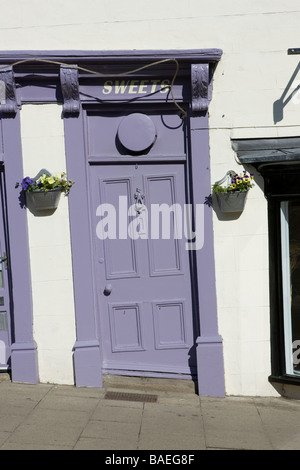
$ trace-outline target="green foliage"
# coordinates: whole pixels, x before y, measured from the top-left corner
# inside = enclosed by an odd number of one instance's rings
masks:
[[[28,192],[37,190],[41,191],[45,191],[53,189],[60,189],[67,194],[69,193],[70,189],[74,183],[72,180],[68,180],[66,174],[64,172],[59,175],[48,175],[44,174],[36,180],[29,177],[25,177],[20,184],[16,185],[18,186],[20,185],[24,191]]]
[[[215,183],[212,187],[212,191],[214,194],[234,192],[247,191],[255,185],[252,183],[253,179],[253,174],[249,174],[245,171],[244,170],[242,175],[234,174],[231,179],[231,183],[229,185],[223,186],[217,183]]]

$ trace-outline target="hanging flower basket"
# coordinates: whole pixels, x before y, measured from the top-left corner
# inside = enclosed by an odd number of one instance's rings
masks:
[[[250,175],[245,171],[243,171],[243,175],[239,175],[231,170],[226,173],[225,177],[221,180],[216,182],[213,186],[213,194],[216,194],[216,196],[220,210],[225,213],[230,212],[241,212],[244,210],[245,204],[249,190],[255,185],[252,184],[253,176],[251,173]],[[224,187],[222,184],[227,178],[227,183]]]
[[[217,198],[220,209],[223,212],[242,212],[244,209],[245,204],[248,193],[248,191],[235,191],[237,192],[233,192],[221,193],[217,194]]]
[[[26,206],[30,209],[36,211],[54,211],[58,206],[62,192],[68,194],[73,183],[71,180],[67,180],[66,174],[62,173],[59,175],[52,175],[46,170],[41,170],[35,178],[25,177],[22,182],[17,184],[17,186],[21,186],[26,198]]]
[[[43,190],[34,190],[26,193],[26,203],[27,207],[31,207],[38,211],[45,210],[55,210],[58,206],[60,199],[62,190],[58,188],[57,189]]]

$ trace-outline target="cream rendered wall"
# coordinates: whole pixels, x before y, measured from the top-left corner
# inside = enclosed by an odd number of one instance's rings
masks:
[[[213,99],[210,105],[210,137],[212,182],[221,178],[228,169],[240,170],[230,143],[231,137],[267,137],[300,135],[300,107],[295,98],[284,105],[282,121],[274,122],[273,105],[282,95],[299,61],[299,56],[287,56],[287,48],[299,46],[300,5],[298,0],[254,0],[247,2],[236,0],[184,0],[153,0],[141,3],[137,0],[94,1],[18,0],[8,5],[1,0],[3,12],[9,8],[9,14],[0,16],[0,40],[2,50],[85,50],[180,49],[221,48],[224,53],[214,75]],[[270,372],[268,273],[268,245],[267,206],[263,193],[261,176],[255,175],[255,187],[250,193],[245,212],[238,219],[222,220],[214,212],[214,220],[217,298],[220,333],[224,341],[226,388],[227,394],[262,395],[276,394],[267,379]],[[40,220],[30,218],[31,248],[37,270],[40,261],[39,240],[34,239],[36,225]],[[42,319],[35,300],[35,331],[42,336],[46,323]],[[24,135],[37,131],[29,120],[34,107],[23,108],[23,123],[27,122],[28,128]],[[33,161],[28,153],[25,163],[30,173],[36,169],[34,160],[38,158],[38,151]],[[53,107],[46,107],[57,125],[61,125],[59,111],[54,120]],[[34,274],[36,300],[39,295],[38,285],[43,282]],[[46,358],[50,352],[46,347],[40,360],[46,370]],[[72,323],[71,314],[65,313],[61,320]],[[50,321],[55,310],[48,305],[47,312]],[[298,85],[297,76],[286,96]],[[57,282],[57,289],[50,290],[57,296],[62,284]],[[43,221],[43,230],[48,233],[47,225],[51,219]],[[44,137],[51,142],[49,126]],[[43,120],[44,113],[42,105],[38,111]],[[48,330],[42,339],[46,346]],[[71,299],[71,285],[68,277],[69,294]],[[51,351],[52,357],[57,357],[55,351]],[[63,204],[58,211],[65,210]],[[52,331],[57,327],[52,323]]]
[[[70,240],[68,210],[68,198],[62,195],[58,208],[51,216],[35,216],[27,209],[32,286],[33,306],[33,324],[34,336],[38,349],[38,361],[40,382],[67,384],[74,384],[72,357],[72,349],[76,341]],[[60,173],[66,170],[63,121],[61,117],[62,106],[55,104],[23,105],[21,112],[21,130],[24,176],[34,177],[42,168],[46,169],[51,173]]]

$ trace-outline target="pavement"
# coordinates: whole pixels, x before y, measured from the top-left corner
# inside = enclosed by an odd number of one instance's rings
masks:
[[[105,383],[103,388],[77,388],[73,386],[46,384],[31,385],[27,384],[13,383],[8,379],[0,378],[0,450],[105,450],[109,458],[117,459],[124,454],[117,451],[126,451],[129,456],[131,451],[169,451],[172,455],[180,450],[185,455],[197,455],[197,450],[300,450],[300,401],[281,397],[262,398],[258,397],[229,397],[223,398],[199,397],[187,381],[152,381],[146,378],[129,381],[124,378],[119,381],[113,378]],[[132,455],[140,455],[136,452]]]

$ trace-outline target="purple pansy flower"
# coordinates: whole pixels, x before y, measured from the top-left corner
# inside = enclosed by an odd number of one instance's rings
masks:
[[[34,180],[33,179],[29,177],[26,177],[22,180],[21,185],[22,188],[25,192],[29,186],[33,184]]]

